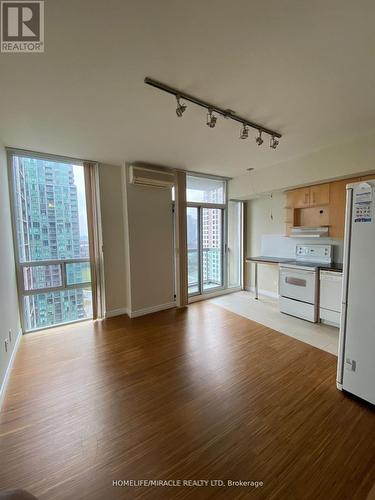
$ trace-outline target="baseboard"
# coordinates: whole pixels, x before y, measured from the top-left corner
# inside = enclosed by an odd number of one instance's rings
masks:
[[[276,299],[280,298],[278,293],[267,290],[262,289],[258,289],[259,296],[260,295],[261,295]],[[246,291],[249,291],[255,293],[255,288],[253,287],[249,288],[246,288]]]
[[[11,357],[10,357],[8,365],[0,390],[0,412],[4,399],[7,385],[13,365],[17,350],[18,350],[19,345],[22,335],[22,331],[20,330],[16,339]]]
[[[176,307],[176,303],[174,300],[174,302],[163,304],[158,305],[132,311],[130,311],[129,315],[132,319],[133,318],[145,315],[163,310],[164,310]]]
[[[130,316],[129,311],[127,308],[120,308],[118,309],[117,309],[106,311],[105,316],[105,318],[109,318],[126,314],[126,315]]]

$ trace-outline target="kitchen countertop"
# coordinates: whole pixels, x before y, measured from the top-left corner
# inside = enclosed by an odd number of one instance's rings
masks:
[[[343,263],[316,263],[300,261],[293,259],[284,258],[267,256],[256,256],[254,257],[247,257],[245,262],[264,263],[268,263],[281,264],[285,263],[299,266],[308,267],[318,268],[320,270],[333,271],[342,272],[343,268]]]
[[[288,263],[294,260],[293,259],[265,256],[257,256],[255,257],[249,257],[245,258],[246,262],[265,263],[273,263],[277,264],[282,263]]]

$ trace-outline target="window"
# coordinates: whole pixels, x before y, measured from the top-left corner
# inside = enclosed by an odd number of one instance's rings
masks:
[[[15,229],[16,263],[19,280],[19,294],[21,299],[23,330],[28,331],[92,317],[92,298],[86,205],[86,198],[83,165],[36,157],[24,156],[11,152],[11,177],[13,185],[12,207]]]
[[[242,284],[242,273],[243,251],[243,202],[237,201],[229,201],[228,206],[228,254],[227,262],[228,264],[228,288],[235,287],[240,287]]]
[[[188,277],[188,295],[200,295],[225,286],[226,277],[224,273],[225,265],[224,245],[226,208],[226,180],[192,175],[187,175],[187,225]]]
[[[213,178],[201,177],[199,176],[187,175],[187,202],[217,204],[225,204],[225,195],[226,181]]]

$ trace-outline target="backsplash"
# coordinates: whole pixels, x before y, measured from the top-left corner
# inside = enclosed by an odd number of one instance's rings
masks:
[[[311,241],[312,237],[308,239],[304,238],[292,238],[281,235],[267,234],[262,236],[261,241],[261,255],[266,256],[270,256],[284,258],[295,258],[295,253],[296,245],[305,244],[329,244],[333,246],[333,261],[339,263],[343,263],[343,240],[327,238],[317,238],[316,241]]]

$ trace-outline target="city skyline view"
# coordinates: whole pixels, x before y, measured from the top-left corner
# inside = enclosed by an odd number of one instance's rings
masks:
[[[59,162],[27,157],[13,156],[13,178],[18,255],[19,261],[22,271],[23,286],[25,293],[23,300],[24,321],[28,330],[82,319],[92,316],[91,289],[86,286],[91,281],[88,245],[88,235],[84,177],[83,167]],[[85,262],[65,262],[74,259],[85,259]],[[43,264],[43,261],[57,261],[50,264]],[[86,287],[78,287],[82,282]],[[30,266],[21,265],[30,262]],[[40,261],[42,265],[34,265]]]

